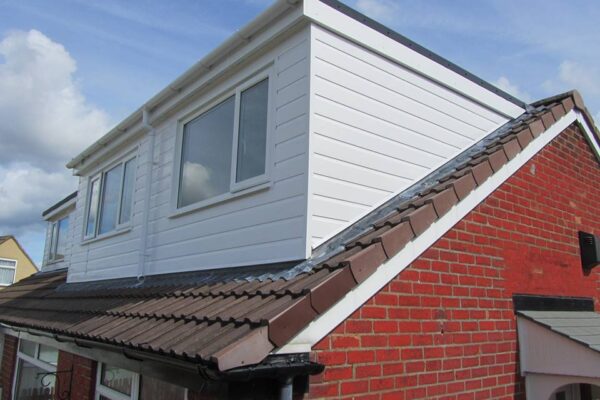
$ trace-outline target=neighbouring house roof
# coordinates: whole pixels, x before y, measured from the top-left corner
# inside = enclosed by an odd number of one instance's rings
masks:
[[[9,240],[13,240],[19,249],[25,256],[29,261],[34,268],[39,271],[38,267],[16,238],[12,235],[3,235],[5,236],[0,236],[0,245]]]
[[[511,121],[412,187],[403,192],[316,250],[312,258],[302,263],[175,274],[148,277],[142,282],[130,279],[81,283],[66,283],[66,271],[39,273],[0,292],[0,321],[16,329],[33,329],[66,338],[85,340],[87,344],[101,343],[201,364],[208,368],[221,371],[260,362],[275,349],[282,347],[310,323],[324,314],[337,302],[362,283],[407,245],[428,231],[430,227],[494,175],[569,112],[574,109],[583,114],[592,130],[594,125],[577,92],[569,92],[534,104],[520,117]]]
[[[596,351],[600,352],[600,314],[592,311],[524,311],[517,311],[517,314],[526,318],[559,334],[586,346]]]

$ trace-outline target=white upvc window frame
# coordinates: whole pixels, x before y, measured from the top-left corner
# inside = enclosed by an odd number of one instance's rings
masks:
[[[127,231],[131,229],[134,211],[133,206],[135,203],[135,183],[137,174],[138,160],[137,152],[131,152],[116,161],[112,162],[104,167],[98,172],[90,176],[87,183],[83,230],[82,234],[84,243],[116,235]],[[106,173],[120,165],[122,166],[120,185],[115,228],[102,234],[99,232],[102,215],[102,202],[104,194]],[[131,200],[131,214],[128,222],[121,223],[122,199],[124,189],[125,171],[125,164],[133,160],[135,169],[133,182],[134,186],[132,189],[133,193]],[[94,230],[91,234],[87,233],[88,220],[90,211],[90,203],[92,199],[92,185],[94,181],[99,181],[99,193],[98,202],[96,206],[96,218]]]
[[[57,252],[58,240],[60,237],[59,231],[60,223],[65,220],[69,220],[69,214],[59,219],[50,223],[50,246],[48,254],[48,263],[54,263],[59,262],[64,260],[64,254],[62,258],[57,258]]]
[[[172,177],[171,210],[170,217],[174,217],[211,206],[244,195],[268,188],[271,184],[272,175],[274,143],[273,136],[274,127],[275,85],[274,63],[270,62],[267,66],[260,68],[248,77],[231,88],[214,97],[178,121],[177,127],[175,160]],[[231,167],[229,191],[225,193],[178,208],[181,181],[183,144],[183,137],[185,125],[233,96],[235,97],[231,162]],[[266,139],[265,160],[265,170],[264,174],[250,178],[240,182],[236,182],[238,144],[239,134],[241,93],[268,78],[268,85]]]
[[[103,366],[107,365],[106,363],[98,362],[97,369],[96,385],[95,396],[95,400],[99,400],[101,395],[106,397],[112,400],[137,400],[139,395],[139,389],[140,377],[138,373],[131,371],[133,377],[131,385],[131,395],[124,394],[106,386],[102,385],[102,372]]]
[[[94,399],[99,400],[101,395],[113,400],[138,400],[141,392],[141,380],[140,374],[129,370],[133,375],[131,390],[131,395],[127,395],[105,386],[101,384],[102,378],[102,367],[108,363],[98,362],[97,366],[96,381]],[[189,389],[184,387],[184,399],[188,400]]]
[[[16,280],[16,273],[18,264],[18,260],[1,257],[0,258],[3,261],[14,262],[14,266],[3,266],[5,265],[0,266],[0,268],[13,269],[14,271],[13,278],[12,282],[8,284],[0,283],[0,287],[4,287],[12,285]]]
[[[25,361],[47,372],[52,373],[56,373],[57,369],[57,365],[50,364],[39,359],[40,343],[29,341],[35,344],[35,356],[33,357],[21,352],[21,345],[22,341],[19,338],[16,360],[15,364],[15,368],[13,372],[12,400],[16,400],[17,392],[17,386],[19,377],[21,362]]]

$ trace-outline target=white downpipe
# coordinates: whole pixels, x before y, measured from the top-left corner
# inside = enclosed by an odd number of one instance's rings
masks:
[[[147,243],[149,219],[149,213],[151,194],[152,174],[154,162],[154,152],[156,132],[150,121],[150,113],[147,108],[143,108],[142,123],[144,128],[148,130],[148,146],[145,181],[144,184],[145,189],[142,213],[142,222],[140,234],[139,258],[137,275],[138,281],[143,281],[145,274],[145,269],[147,254]]]

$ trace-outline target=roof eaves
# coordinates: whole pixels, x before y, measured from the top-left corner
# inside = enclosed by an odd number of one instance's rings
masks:
[[[240,29],[234,32],[228,39],[197,62],[177,78],[112,129],[107,133],[68,162],[65,166],[70,169],[75,168],[83,161],[102,148],[106,147],[108,143],[129,130],[136,124],[141,121],[144,110],[152,111],[162,103],[178,95],[183,87],[191,80],[195,79],[212,70],[221,57],[228,54],[234,49],[247,43],[249,38],[257,31],[268,25],[270,21],[278,17],[289,9],[296,6],[301,0],[276,0],[273,4],[251,21]]]
[[[54,211],[60,208],[64,205],[75,199],[77,196],[78,191],[75,191],[59,201],[44,211],[42,213],[42,217],[46,217]]]

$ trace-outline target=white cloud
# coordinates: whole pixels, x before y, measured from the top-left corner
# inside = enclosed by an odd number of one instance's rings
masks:
[[[0,229],[21,230],[23,226],[28,226],[40,220],[41,213],[55,202],[66,196],[74,190],[76,185],[76,180],[67,173],[60,171],[46,171],[29,163],[19,163],[0,168],[0,208]]]
[[[5,60],[0,66],[0,119],[2,126],[0,145],[0,152],[3,164],[14,162],[28,162],[48,168],[63,164],[96,139],[107,130],[109,119],[105,113],[87,103],[75,80],[76,63],[63,46],[51,40],[39,31],[33,30],[27,32],[12,32],[0,42],[0,56]]]
[[[380,22],[389,23],[393,22],[399,11],[399,6],[397,2],[392,0],[356,0],[355,6],[357,10],[374,19]]]
[[[507,77],[502,76],[493,83],[493,84],[500,89],[525,102],[530,103],[532,100],[531,96],[527,92],[523,91],[515,84],[511,83]]]
[[[600,69],[596,67],[591,67],[572,61],[567,60],[567,61],[562,62],[559,68],[559,79],[564,83],[570,86],[570,87],[579,89],[591,94],[596,95],[600,94]]]
[[[108,130],[109,119],[106,113],[87,102],[75,79],[76,62],[62,45],[51,40],[39,31],[33,30],[26,32],[10,32],[0,42],[0,234],[13,234],[28,237],[40,237],[45,228],[41,221],[41,212],[74,190],[78,181],[64,166],[68,160]]]

